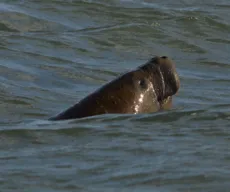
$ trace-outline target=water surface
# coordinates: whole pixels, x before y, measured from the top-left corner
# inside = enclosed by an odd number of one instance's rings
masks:
[[[57,0],[47,1],[14,1],[2,0],[0,4],[0,159],[0,187],[2,191],[49,191],[114,191],[118,189],[124,191],[157,191],[161,192],[184,191],[194,192],[201,191],[229,191],[230,185],[230,129],[230,56],[230,4],[229,0],[216,1],[212,0],[174,1],[125,0],[97,1],[84,0],[78,1],[61,1]],[[174,59],[181,81],[181,88],[178,95],[174,98],[174,105],[172,110],[151,114],[129,115],[103,115],[77,120],[54,122],[46,121],[49,117],[58,113],[125,71],[132,69],[144,63],[155,55],[166,55]]]

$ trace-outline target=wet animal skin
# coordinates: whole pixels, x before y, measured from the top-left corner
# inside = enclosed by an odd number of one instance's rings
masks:
[[[133,70],[123,74],[118,77],[84,98],[80,101],[63,112],[49,119],[52,120],[62,120],[80,118],[109,113],[117,113],[121,114],[124,113],[128,114],[149,113],[171,108],[172,104],[172,96],[179,91],[180,83],[179,78],[174,63],[168,57],[164,56],[160,57],[158,56],[150,59],[149,61]]]

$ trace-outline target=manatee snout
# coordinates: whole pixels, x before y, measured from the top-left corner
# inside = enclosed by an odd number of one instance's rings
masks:
[[[159,81],[157,83],[156,87],[159,87],[161,94],[163,97],[164,98],[168,98],[166,97],[171,96],[177,93],[180,87],[180,82],[178,73],[177,73],[175,65],[171,59],[166,56],[162,56],[160,57],[154,57],[152,60],[152,61],[156,66],[158,70],[160,77]]]
[[[178,92],[180,85],[179,77],[177,72],[176,69],[175,65],[172,61],[172,60],[165,56],[163,56],[156,59],[158,60],[157,62],[159,66],[159,68],[162,73],[165,84],[165,92],[166,96],[168,96],[176,94]]]

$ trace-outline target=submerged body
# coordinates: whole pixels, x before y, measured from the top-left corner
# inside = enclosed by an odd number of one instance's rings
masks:
[[[54,117],[50,118],[50,120],[59,120],[79,118],[96,115],[108,113],[128,113],[132,114],[156,112],[162,109],[167,109],[171,107],[172,103],[172,96],[178,91],[180,83],[179,78],[174,65],[171,60],[164,56],[162,57],[155,57],[153,58],[145,64],[129,72],[122,75],[110,82],[106,84],[99,89],[92,93],[70,108]]]

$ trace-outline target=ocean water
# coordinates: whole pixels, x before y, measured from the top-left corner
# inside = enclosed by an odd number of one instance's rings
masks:
[[[198,0],[153,1],[147,0],[78,0],[27,1],[1,0],[0,5],[0,166],[0,191],[66,192],[73,191],[148,191],[167,192],[230,191],[230,41],[230,1]],[[172,110],[149,114],[128,115],[116,114],[103,115],[67,121],[51,122],[46,120],[72,105],[102,85],[118,76],[119,74],[143,64],[155,55],[166,55],[174,60],[182,83],[179,92],[174,98]]]

